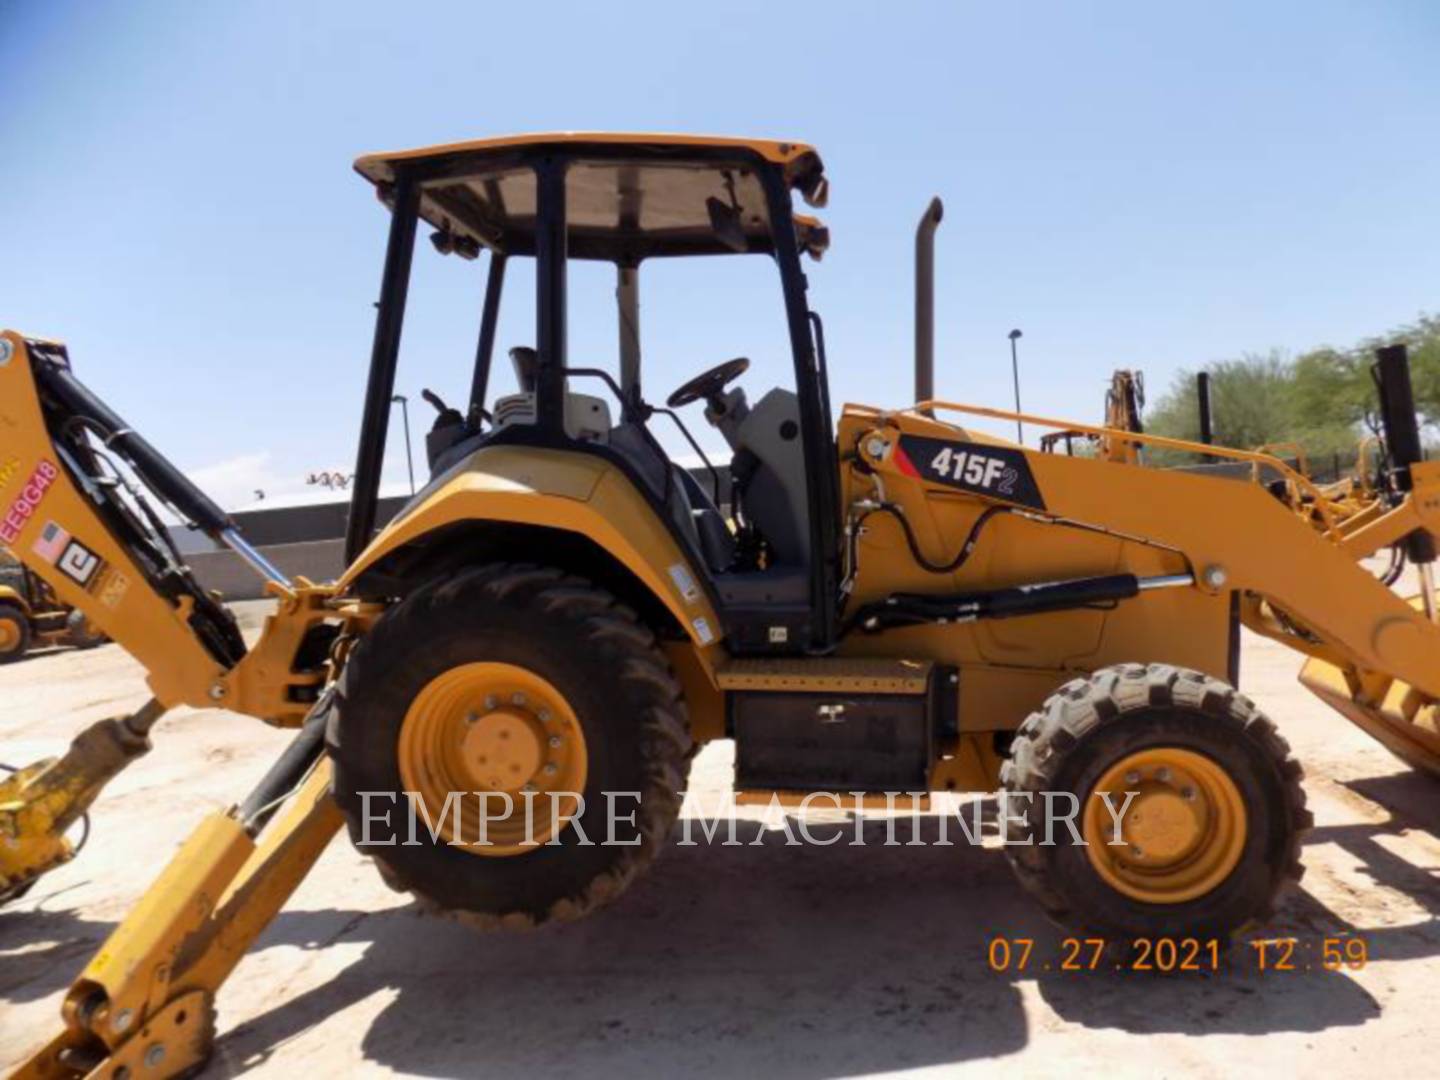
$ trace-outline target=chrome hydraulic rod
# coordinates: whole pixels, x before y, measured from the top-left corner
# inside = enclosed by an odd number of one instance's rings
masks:
[[[1137,579],[1137,584],[1140,591],[1168,588],[1185,587],[1192,586],[1195,581],[1193,574],[1184,574],[1162,575],[1150,577],[1142,577]]]
[[[1437,615],[1433,563],[1427,562],[1420,562],[1417,566],[1420,583],[1423,607],[1427,620],[1433,623],[1437,622]]]
[[[288,589],[293,588],[290,579],[242,536],[234,527],[221,530],[218,538],[263,579],[276,582]]]

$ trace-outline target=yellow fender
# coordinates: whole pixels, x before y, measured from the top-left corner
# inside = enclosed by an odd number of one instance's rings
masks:
[[[647,501],[619,469],[595,455],[562,450],[512,446],[483,447],[436,480],[377,536],[337,583],[341,594],[349,592],[358,578],[386,556],[441,528],[456,523],[493,521],[542,527],[584,535],[624,566],[663,604],[685,630],[707,674],[713,670],[722,630],[720,620],[703,588],[700,575]]]
[[[0,604],[8,604],[18,607],[25,615],[30,616],[31,610],[28,600],[14,588],[8,586],[0,585]]]

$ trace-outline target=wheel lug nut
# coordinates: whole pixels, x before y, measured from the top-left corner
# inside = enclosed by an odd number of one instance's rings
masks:
[[[479,718],[479,714],[473,711],[466,714],[466,724],[473,724],[477,722]]]
[[[558,771],[556,763],[549,763],[544,767],[544,772],[548,775],[553,775]]]
[[[1131,785],[1138,784],[1142,778],[1138,771],[1132,770],[1125,774],[1124,780],[1127,785]]]
[[[526,702],[526,696],[522,693],[518,692],[512,695],[512,703],[518,706],[523,706]]]
[[[549,710],[543,708],[538,711],[538,719],[542,722],[549,722],[551,718],[551,714]]]
[[[561,738],[557,735],[551,735],[548,741],[548,745],[552,748],[559,748],[562,744]]]
[[[487,711],[494,710],[497,704],[497,698],[492,694],[485,696],[484,702],[484,706]]]
[[[1169,768],[1161,766],[1156,772],[1156,779],[1163,783],[1168,782],[1171,778],[1171,772]]]
[[[1196,790],[1192,787],[1186,786],[1181,789],[1180,793],[1182,798],[1187,801],[1193,801],[1196,797]]]

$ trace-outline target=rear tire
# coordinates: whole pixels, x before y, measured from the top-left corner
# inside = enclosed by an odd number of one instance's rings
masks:
[[[12,662],[21,658],[28,650],[31,638],[29,623],[23,611],[13,605],[0,603],[0,664]]]
[[[326,740],[335,766],[334,792],[355,844],[374,858],[388,885],[412,892],[425,908],[483,927],[526,928],[543,922],[576,918],[617,897],[655,856],[678,815],[692,745],[680,689],[652,633],[610,595],[580,578],[536,566],[495,563],[422,587],[384,616],[355,649],[342,674]],[[439,688],[450,687],[459,669],[523,671],[562,697],[559,706],[577,722],[585,753],[584,808],[548,842],[509,855],[485,854],[432,839],[421,820],[414,845],[408,844],[405,795],[396,796],[394,847],[376,844],[375,815],[391,804],[370,807],[371,844],[362,844],[367,826],[362,792],[404,792],[401,759],[413,778],[416,751],[402,749],[402,730]],[[512,727],[501,738],[524,735],[514,724],[535,719],[491,695],[482,701],[447,699],[473,725],[475,710]],[[626,845],[608,845],[606,791],[639,795],[615,798],[616,836]],[[441,818],[440,807],[428,807],[432,822]]]
[[[1006,853],[1021,883],[1062,926],[1120,943],[1140,937],[1222,939],[1271,916],[1284,889],[1301,878],[1300,838],[1313,822],[1300,783],[1302,770],[1272,722],[1231,686],[1202,673],[1161,664],[1112,666],[1066,684],[1020,727],[1001,773],[1002,791],[1010,794]],[[1172,779],[1167,770],[1130,771],[1127,764],[1166,757],[1176,762],[1193,762],[1196,775],[1214,778],[1214,787],[1242,805],[1238,834],[1221,797],[1205,815],[1209,831],[1199,829],[1193,855],[1177,855],[1168,873],[1134,869],[1145,860],[1136,841],[1110,848],[1109,831],[1101,845],[1076,843],[1070,830],[1056,821],[1051,845],[1045,845],[1044,791],[1073,793],[1085,808],[1108,770],[1125,772],[1124,787],[1162,791],[1157,816],[1168,812],[1185,820],[1197,797],[1204,806],[1209,794],[1191,779],[1179,793],[1167,792],[1155,778]],[[1173,902],[1162,901],[1164,884],[1177,882]],[[1124,797],[1117,790],[1111,804],[1121,811]],[[1229,838],[1216,823],[1231,820]],[[1128,831],[1133,810],[1122,813]],[[1203,873],[1210,844],[1209,879]]]

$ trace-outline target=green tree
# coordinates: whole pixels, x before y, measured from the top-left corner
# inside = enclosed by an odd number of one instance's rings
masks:
[[[1292,439],[1297,428],[1294,405],[1294,365],[1278,351],[1220,362],[1209,368],[1214,442],[1220,445],[1245,448]],[[1171,386],[1146,417],[1147,431],[1154,434],[1196,441],[1200,438],[1198,393],[1194,371],[1180,371]],[[1157,451],[1153,456],[1158,464],[1181,464],[1193,459],[1193,455]]]
[[[1440,428],[1440,316],[1422,313],[1416,320],[1344,350],[1324,345],[1290,360],[1276,350],[1216,363],[1209,368],[1215,443],[1242,449],[1283,442],[1299,442],[1316,466],[1333,455],[1344,461],[1350,460],[1362,435],[1380,432],[1378,397],[1372,373],[1376,348],[1397,342],[1407,343],[1417,410],[1424,424]],[[1199,441],[1199,415],[1195,371],[1182,370],[1145,418],[1150,433]],[[1152,450],[1151,460],[1160,465],[1186,464],[1198,460],[1196,455]]]
[[[1291,409],[1292,430],[1289,438],[1302,444],[1311,455],[1347,454],[1353,451],[1360,432],[1378,430],[1378,402],[1366,355],[1359,349],[1342,352],[1325,346],[1299,356],[1292,366]]]

